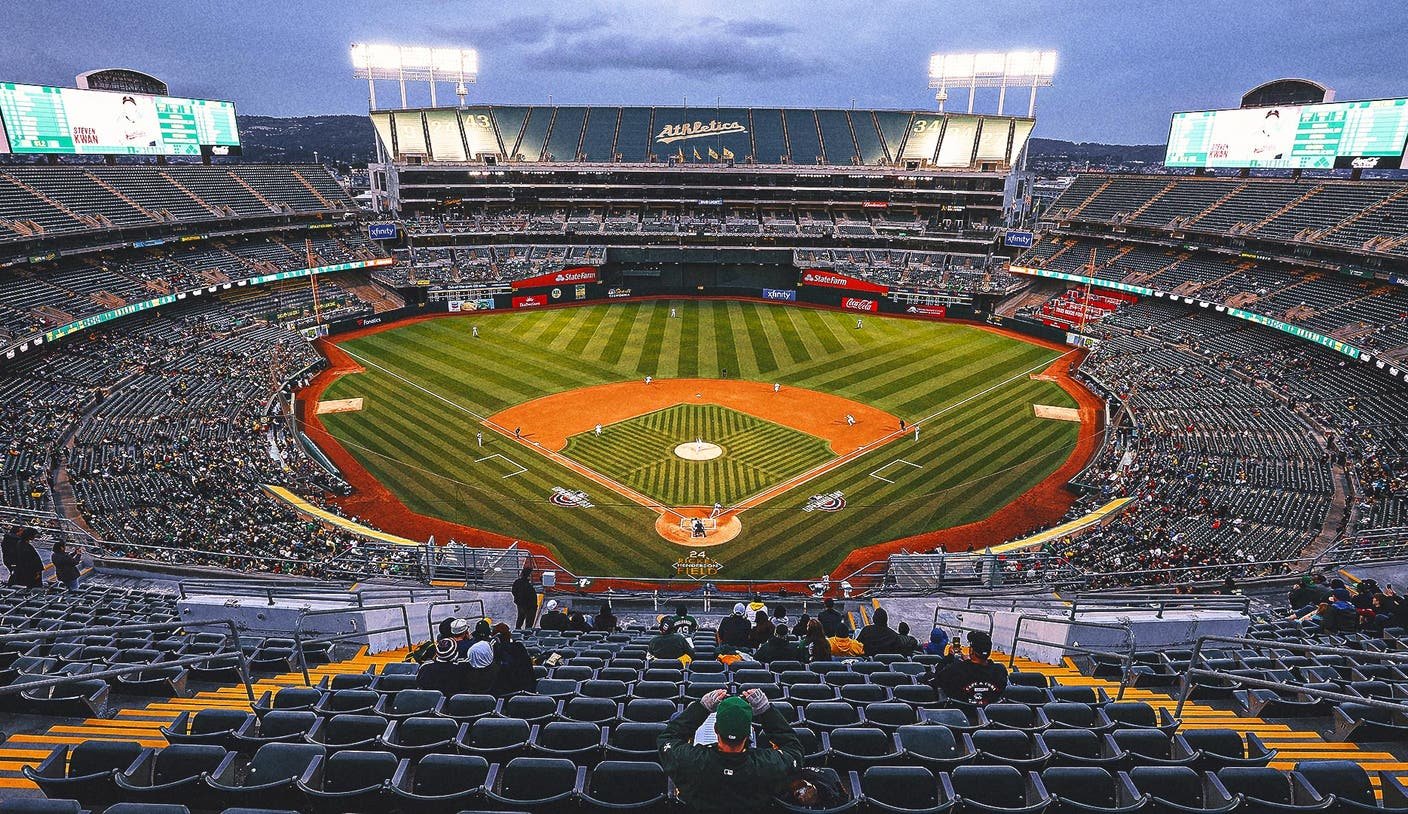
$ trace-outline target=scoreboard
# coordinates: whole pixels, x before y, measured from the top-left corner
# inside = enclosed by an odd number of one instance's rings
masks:
[[[46,154],[192,156],[238,154],[240,144],[232,102],[6,83],[0,83],[0,152]]]
[[[1408,145],[1408,99],[1394,99],[1175,113],[1173,117],[1165,160],[1165,166],[1198,168],[1395,169],[1408,166],[1405,156]]]

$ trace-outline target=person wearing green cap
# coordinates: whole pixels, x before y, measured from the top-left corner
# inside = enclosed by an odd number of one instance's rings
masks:
[[[701,814],[737,814],[763,810],[800,770],[803,756],[802,744],[781,713],[772,707],[766,693],[755,688],[733,697],[724,689],[714,690],[693,703],[667,725],[657,741],[662,766],[678,788],[681,799],[691,811]],[[694,733],[706,720],[714,712],[717,743],[709,745],[693,744]],[[776,748],[748,748],[754,719],[762,726],[762,736]]]

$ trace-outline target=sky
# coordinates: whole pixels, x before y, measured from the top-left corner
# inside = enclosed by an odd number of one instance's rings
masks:
[[[1055,48],[1061,55],[1054,86],[1038,92],[1036,136],[1113,143],[1163,143],[1172,111],[1235,107],[1242,92],[1272,78],[1298,75],[1330,85],[1340,100],[1408,96],[1408,0],[985,0],[930,0],[698,2],[650,0],[491,3],[468,0],[128,0],[0,1],[8,30],[0,54],[0,81],[73,86],[75,74],[98,67],[133,67],[167,80],[173,95],[231,99],[241,113],[282,116],[366,112],[366,84],[352,78],[347,46],[357,41],[473,47],[480,53],[480,76],[469,96],[470,103],[653,104],[708,103],[720,98],[723,105],[935,108],[927,83],[928,57],[934,52]],[[978,97],[977,110],[995,112],[996,90]],[[1018,91],[1006,111],[1025,113],[1026,93]],[[378,89],[381,104],[399,99],[393,83]],[[966,99],[951,93],[949,110],[966,107]],[[442,86],[440,102],[454,99],[448,86]],[[428,103],[424,89],[411,104]]]

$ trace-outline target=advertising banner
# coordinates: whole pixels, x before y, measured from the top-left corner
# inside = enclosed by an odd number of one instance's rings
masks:
[[[368,235],[371,240],[395,240],[398,232],[396,223],[390,222],[383,222],[381,223],[372,223],[368,225]]]
[[[947,316],[947,310],[946,306],[938,305],[910,305],[904,308],[904,313],[914,315],[937,318],[943,318]]]
[[[598,269],[594,267],[577,267],[515,281],[510,282],[513,290],[532,288],[556,286],[567,284],[590,283],[598,282]]]
[[[802,284],[881,294],[888,293],[888,287],[827,270],[811,269],[803,272],[801,280]]]
[[[614,299],[621,298],[629,298],[632,294],[632,289],[616,287],[608,290],[607,296]]]
[[[873,299],[867,299],[851,297],[845,297],[842,301],[842,306],[847,309],[874,313],[878,311],[878,302]]]
[[[1030,248],[1033,244],[1033,233],[1029,231],[1007,230],[1004,236],[1004,244],[1006,247],[1019,248]]]
[[[538,307],[545,304],[546,300],[542,295],[529,295],[527,296],[519,296],[513,297],[511,301],[512,307],[516,309],[523,308]]]
[[[785,301],[797,301],[797,293],[795,289],[780,289],[764,288],[762,291],[762,298],[766,300]]]

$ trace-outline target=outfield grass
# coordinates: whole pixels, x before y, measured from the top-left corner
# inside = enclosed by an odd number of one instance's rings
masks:
[[[716,502],[729,506],[766,488],[807,471],[834,457],[826,440],[715,404],[682,404],[609,425],[599,437],[592,431],[570,437],[563,453],[590,468],[659,501],[668,507],[709,506]],[[673,452],[680,442],[696,438],[720,445],[724,456],[706,461],[683,460]]]
[[[1053,382],[1031,380],[1026,374],[1056,359],[1058,352],[964,325],[869,317],[857,331],[853,314],[746,302],[654,300],[427,320],[344,343],[369,370],[334,382],[324,399],[365,397],[364,411],[321,416],[329,431],[412,510],[543,544],[576,574],[666,576],[684,550],[661,539],[653,530],[654,512],[614,496],[565,468],[487,432],[483,449],[475,444],[480,418],[532,398],[589,385],[652,377],[715,377],[726,367],[732,377],[825,391],[866,403],[911,421],[933,415],[918,440],[900,439],[741,516],[744,528],[738,538],[712,551],[730,577],[815,578],[857,547],[981,519],[1042,480],[1068,457],[1078,436],[1076,423],[1034,418],[1032,403],[1075,408],[1075,401]],[[593,497],[593,509],[558,509],[548,499],[554,486],[585,490]],[[809,495],[842,490],[849,506],[833,513],[799,511]]]

